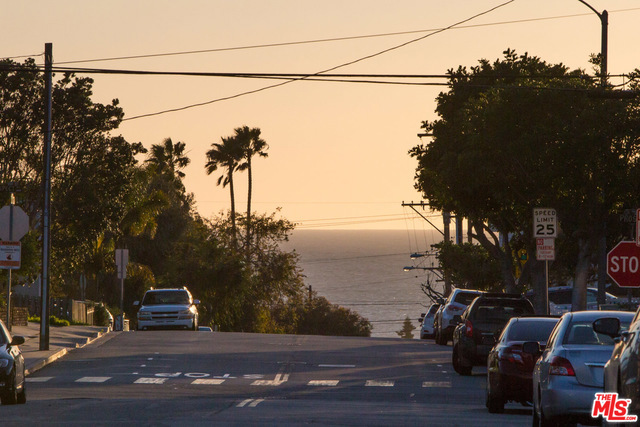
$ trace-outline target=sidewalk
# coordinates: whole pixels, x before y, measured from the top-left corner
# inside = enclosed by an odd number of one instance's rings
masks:
[[[74,326],[59,327],[49,326],[49,350],[44,351],[40,351],[40,323],[29,322],[27,326],[12,326],[11,336],[24,336],[25,342],[20,348],[25,359],[26,370],[26,374],[29,375],[63,356],[73,349],[84,346],[108,333],[109,329],[106,327],[92,326]]]

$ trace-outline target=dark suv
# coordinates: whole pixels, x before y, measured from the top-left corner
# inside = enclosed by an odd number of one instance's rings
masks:
[[[458,324],[453,333],[453,340],[452,363],[455,371],[461,375],[470,375],[473,366],[487,365],[487,357],[503,328],[512,317],[534,314],[533,305],[520,294],[486,293],[474,299],[463,314],[454,318]]]

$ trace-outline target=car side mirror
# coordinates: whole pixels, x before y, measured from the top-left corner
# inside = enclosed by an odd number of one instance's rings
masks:
[[[26,339],[22,336],[14,336],[11,341],[10,346],[16,346],[24,344],[25,340]]]
[[[536,356],[542,353],[541,347],[539,343],[535,341],[527,341],[529,342],[524,342],[522,348],[523,353],[530,354]]]
[[[593,328],[595,332],[609,336],[613,338],[616,338],[620,336],[620,320],[616,318],[601,318],[593,321]]]

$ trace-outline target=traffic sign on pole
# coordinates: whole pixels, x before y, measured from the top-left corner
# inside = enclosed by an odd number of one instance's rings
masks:
[[[635,242],[631,241],[621,241],[607,254],[607,272],[611,279],[620,287],[631,288],[640,287],[640,246],[637,246]]]
[[[18,241],[0,241],[0,269],[19,269],[21,265],[21,243]]]
[[[13,205],[8,205],[0,208],[0,240],[7,240],[16,241],[21,239],[29,230],[29,220],[28,216],[19,206]]]
[[[557,238],[557,217],[555,209],[549,208],[534,208],[533,213],[533,238]]]

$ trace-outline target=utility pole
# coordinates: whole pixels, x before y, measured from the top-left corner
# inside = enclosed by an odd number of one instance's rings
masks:
[[[41,351],[49,350],[49,271],[50,249],[50,203],[51,181],[51,156],[52,124],[52,43],[45,43],[45,71],[44,75],[45,85],[45,93],[44,154],[43,207],[43,242],[42,240],[43,249],[41,287],[42,301],[39,349]]]
[[[598,244],[598,284],[597,301],[599,305],[606,303],[606,289],[607,269],[606,265],[607,261],[607,233],[606,220],[603,220],[602,231]],[[605,10],[600,13],[584,0],[578,0],[594,12],[599,18],[601,22],[601,61],[600,65],[601,69],[601,85],[603,91],[607,88],[608,59],[608,12]],[[605,194],[605,188],[602,189],[603,197]]]

